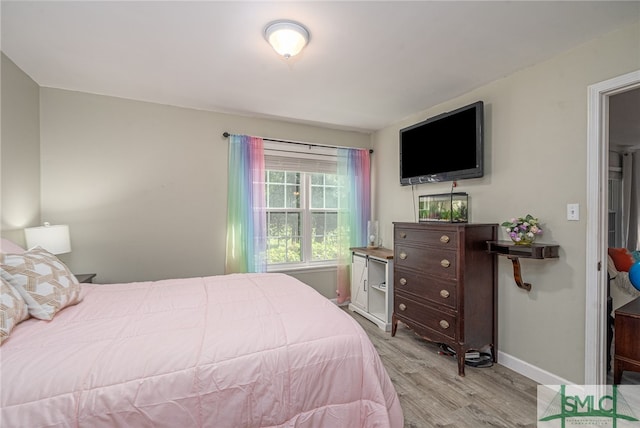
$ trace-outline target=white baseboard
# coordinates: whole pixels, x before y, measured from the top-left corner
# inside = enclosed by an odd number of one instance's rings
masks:
[[[556,375],[510,355],[501,351],[498,351],[498,363],[543,385],[568,385],[573,383]]]

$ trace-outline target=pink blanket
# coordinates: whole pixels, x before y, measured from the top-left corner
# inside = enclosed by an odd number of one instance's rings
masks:
[[[1,403],[0,426],[5,427],[314,427],[403,427],[403,418],[396,392],[372,344],[357,322],[313,289],[293,278],[282,274],[238,274],[223,276],[113,285],[83,285],[83,302],[65,309],[49,322],[30,319],[18,325],[0,349],[1,367]]]

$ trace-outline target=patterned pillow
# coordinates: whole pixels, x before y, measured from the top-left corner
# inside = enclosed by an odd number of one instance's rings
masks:
[[[0,345],[7,340],[12,329],[19,323],[29,317],[27,306],[25,302],[21,296],[4,278],[0,278]]]
[[[80,294],[81,286],[75,277],[69,270],[57,257],[40,247],[36,247],[21,254],[0,254],[1,276],[11,284],[21,295],[27,304],[30,315],[43,320],[51,320],[57,312],[68,306],[78,303],[81,299]]]

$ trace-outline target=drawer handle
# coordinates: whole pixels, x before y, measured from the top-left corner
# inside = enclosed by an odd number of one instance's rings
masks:
[[[401,286],[402,284],[403,286],[407,284],[407,280],[404,278],[400,278],[399,282]]]
[[[399,303],[399,308],[401,311],[405,311],[406,309],[406,305],[402,303],[400,305]]]
[[[441,297],[446,298],[447,298],[451,295],[450,294],[447,290],[444,289],[440,291],[440,293]]]
[[[446,320],[441,320],[439,323],[440,327],[444,329],[450,328],[448,327],[450,326],[449,324]]]
[[[404,238],[408,237],[407,236],[406,232],[401,232],[400,235],[400,237],[404,239]]]
[[[450,261],[446,259],[442,259],[440,263],[442,267],[447,268],[451,265]]]
[[[405,260],[407,257],[407,255],[404,251],[400,253],[400,259]]]
[[[446,235],[442,235],[440,238],[440,241],[443,243],[448,243],[450,241],[450,237]]]

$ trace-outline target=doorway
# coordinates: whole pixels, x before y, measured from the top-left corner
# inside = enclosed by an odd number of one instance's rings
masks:
[[[585,350],[585,385],[606,385],[607,377],[606,356],[607,340],[606,323],[608,315],[606,309],[607,293],[606,280],[607,240],[609,144],[609,97],[621,93],[640,87],[640,70],[592,85],[588,89],[587,180],[587,208],[589,213],[587,222],[586,273]]]

